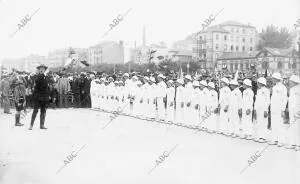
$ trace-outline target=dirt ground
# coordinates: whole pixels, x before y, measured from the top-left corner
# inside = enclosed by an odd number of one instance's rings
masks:
[[[189,129],[146,121],[124,116],[118,116],[104,129],[102,128],[110,121],[109,114],[85,109],[51,109],[47,110],[46,123],[48,130],[39,130],[39,114],[37,117],[33,131],[28,130],[31,113],[22,119],[23,127],[14,127],[14,114],[3,114],[2,108],[0,115],[0,184],[63,184],[70,183],[74,184],[91,183],[117,184],[121,183],[140,184],[197,184],[219,184],[223,183],[238,184],[264,184],[268,183],[277,184],[300,184],[300,152],[272,146],[266,147],[267,144],[259,143],[235,138],[235,139],[216,134],[210,134]],[[266,148],[252,165],[248,167],[248,161],[257,151],[261,151]],[[162,159],[158,158],[164,154],[168,156]],[[66,158],[71,155],[75,155],[74,159]]]

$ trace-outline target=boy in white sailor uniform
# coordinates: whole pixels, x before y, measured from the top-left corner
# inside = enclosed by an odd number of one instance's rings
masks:
[[[216,132],[218,131],[217,118],[219,112],[218,105],[219,103],[218,98],[218,94],[215,89],[215,86],[213,82],[209,82],[208,85],[209,92],[207,98],[207,111],[209,115],[208,120],[207,118],[208,123],[207,127],[209,132]]]
[[[175,93],[174,82],[172,80],[168,80],[167,83],[167,121],[170,123],[174,123],[175,115]]]
[[[258,142],[265,142],[267,141],[269,137],[270,131],[268,128],[268,112],[270,104],[270,91],[267,87],[266,89],[267,82],[266,84],[266,79],[262,77],[261,77],[257,79],[258,88],[257,93],[254,105],[254,111],[253,115],[256,122],[255,126],[257,131],[256,133]]]
[[[242,115],[242,94],[238,86],[239,86],[238,82],[235,79],[230,81],[230,86],[232,89],[231,94],[230,92],[229,109],[228,108],[229,116],[229,135],[233,137],[235,137],[239,136],[240,131],[240,123]]]
[[[244,88],[242,100],[242,120],[241,125],[244,135],[246,139],[251,139],[254,133],[253,131],[254,129],[252,121],[253,100],[254,94],[252,90],[252,82],[248,79],[243,80]],[[238,136],[240,136],[239,134]]]
[[[231,91],[229,87],[229,80],[226,78],[222,78],[221,81],[221,86],[219,100],[220,119],[219,124],[220,122],[220,133],[227,135],[229,134],[229,115],[228,111],[230,98]]]
[[[176,99],[175,116],[175,123],[179,125],[183,125],[184,117],[185,119],[184,112],[185,94],[185,90],[183,86],[184,82],[183,79],[177,79],[176,83],[177,87],[176,88]]]
[[[289,114],[290,120],[289,127],[287,130],[287,148],[294,148],[294,149],[299,151],[300,149],[300,80],[299,76],[293,75],[289,78],[290,93],[289,94],[288,104]]]
[[[272,89],[271,100],[271,107],[270,105],[271,113],[271,139],[270,144],[274,144],[278,143],[278,146],[283,146],[283,145],[285,141],[285,133],[286,133],[284,124],[285,112],[286,107],[288,98],[287,95],[287,88],[283,85],[281,75],[280,73],[275,72],[272,76],[274,85]]]

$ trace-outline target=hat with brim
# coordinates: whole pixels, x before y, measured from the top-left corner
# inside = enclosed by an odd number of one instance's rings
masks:
[[[239,85],[237,81],[235,80],[231,80],[230,83],[230,85],[234,85],[237,86]]]
[[[300,77],[296,75],[292,75],[289,79],[290,81],[300,84]]]
[[[184,84],[184,83],[183,79],[177,79],[177,81],[176,82],[182,85]]]
[[[40,65],[36,67],[38,68],[36,69],[45,68],[45,71],[48,67],[43,64]]]
[[[215,88],[215,86],[213,82],[209,82],[208,84],[208,88],[209,87],[213,89]]]

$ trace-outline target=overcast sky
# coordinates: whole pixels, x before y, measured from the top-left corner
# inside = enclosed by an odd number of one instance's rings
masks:
[[[157,43],[164,40],[169,46],[174,41],[183,39],[188,35],[201,29],[201,25],[208,16],[216,13],[223,8],[223,12],[217,17],[214,23],[219,23],[228,20],[236,20],[242,23],[249,23],[257,27],[258,31],[267,25],[272,24],[283,26],[293,29],[293,25],[300,16],[300,0],[210,0],[206,1],[196,0],[99,0],[0,0],[0,60],[6,57],[10,57],[15,58],[28,56],[30,54],[36,54],[45,55],[51,50],[69,47],[87,47],[98,43],[104,40],[125,41],[127,47],[133,47],[135,40],[139,46],[142,42],[142,26],[146,25],[146,37],[147,43]],[[132,8],[122,21],[103,38],[102,37],[109,28],[109,24],[120,14],[124,14],[129,8]],[[26,25],[11,38],[9,36],[18,29],[17,25],[27,14],[32,15],[38,8],[39,10]]]

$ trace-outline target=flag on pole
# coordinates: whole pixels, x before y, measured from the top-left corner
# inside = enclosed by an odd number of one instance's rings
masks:
[[[238,79],[238,71],[237,69],[235,76],[234,75],[234,80],[237,81]]]

